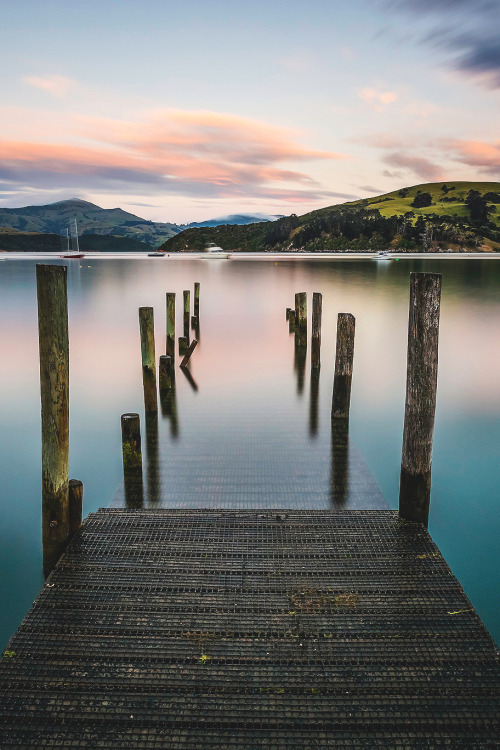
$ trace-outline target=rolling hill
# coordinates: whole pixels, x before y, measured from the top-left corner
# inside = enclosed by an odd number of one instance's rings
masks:
[[[145,250],[150,250],[182,230],[181,226],[171,223],[163,223],[148,221],[125,211],[120,208],[104,209],[92,203],[77,199],[71,199],[50,204],[20,208],[0,208],[0,226],[18,230],[22,232],[31,232],[55,234],[64,234],[70,223],[76,217],[80,235],[110,235],[122,237],[146,244]]]
[[[168,252],[202,251],[210,242],[228,251],[297,251],[328,252],[370,251],[394,248],[401,252],[420,250],[500,250],[500,182],[448,182],[444,183],[428,183],[405,188],[375,197],[323,208],[301,216],[292,215],[275,221],[241,226],[228,225],[187,229],[166,241],[160,248]]]

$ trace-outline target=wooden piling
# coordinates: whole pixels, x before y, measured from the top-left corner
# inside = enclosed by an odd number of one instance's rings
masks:
[[[351,387],[353,364],[355,325],[355,319],[353,315],[349,313],[339,313],[338,317],[335,370],[333,392],[332,407],[331,418],[348,418],[349,416]]]
[[[186,367],[189,360],[192,354],[198,343],[197,339],[193,339],[193,340],[187,349],[185,355],[180,364],[182,368]]]
[[[170,390],[173,386],[173,380],[174,372],[172,358],[168,355],[162,355],[159,359],[159,383],[160,393],[165,390]]]
[[[69,484],[69,537],[73,536],[76,531],[80,528],[82,521],[83,493],[83,484],[80,480],[70,479]]]
[[[152,307],[139,307],[139,317],[141,345],[143,384],[145,412],[150,413],[157,412],[158,408],[157,399],[156,370],[155,344],[154,331],[154,315]]]
[[[286,319],[288,322],[290,313],[292,310],[291,308],[286,308]]]
[[[295,311],[291,309],[289,313],[288,319],[289,325],[289,333],[293,333],[295,330]]]
[[[305,292],[295,293],[295,323],[298,329],[302,331],[306,329],[307,325],[307,295]]]
[[[307,296],[305,292],[295,294],[295,322],[296,346],[306,348],[307,346]]]
[[[190,290],[183,290],[183,328],[184,336],[189,344],[189,327],[190,305]]]
[[[166,354],[175,359],[175,293],[166,293]]]
[[[322,307],[322,294],[314,292],[313,297],[312,326],[311,355],[311,364],[313,369],[320,368],[321,329]]]
[[[410,277],[410,291],[406,397],[399,500],[399,513],[405,519],[421,523],[427,527],[430,499],[432,447],[437,385],[440,302],[442,278],[440,274],[412,273]]]
[[[122,444],[123,467],[124,477],[125,501],[127,507],[141,507],[143,503],[143,484],[140,421],[139,414],[135,413],[129,413],[121,415]]]
[[[194,317],[199,318],[199,312],[200,290],[200,284],[199,282],[195,282],[194,287],[194,306],[193,313]]]
[[[67,293],[67,267],[39,263],[36,268],[38,311],[41,407],[42,477],[42,520],[43,568],[45,577],[51,572],[66,544],[69,533],[68,489],[69,429],[69,355]]]
[[[188,340],[187,338],[183,336],[178,338],[178,343],[179,355],[183,355],[186,351],[188,347]]]

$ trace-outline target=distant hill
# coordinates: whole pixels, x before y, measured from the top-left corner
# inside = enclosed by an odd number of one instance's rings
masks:
[[[29,206],[22,208],[0,208],[0,226],[6,227],[25,232],[39,232],[57,234],[63,234],[76,216],[80,235],[114,235],[145,243],[152,249],[182,230],[181,226],[171,223],[164,223],[148,221],[125,211],[120,208],[104,209],[89,202],[77,199],[72,199],[39,206]]]
[[[244,226],[227,226],[191,228],[180,233],[165,242],[160,249],[169,252],[202,251],[211,242],[228,251],[296,251],[329,252],[369,251],[394,248],[401,252],[414,250],[463,249],[500,250],[500,182],[442,182],[417,185],[371,198],[327,207],[301,216],[291,215],[272,222],[255,223]]]
[[[15,208],[0,208],[0,227],[27,233],[42,233],[54,235],[63,234],[76,217],[81,243],[83,237],[100,235],[106,237],[112,236],[124,238],[132,242],[122,245],[122,250],[151,250],[187,228],[228,224],[241,225],[272,220],[280,217],[261,214],[236,214],[183,225],[149,221],[118,208],[104,209],[92,203],[78,199],[71,199],[44,205]],[[94,248],[103,250],[114,249],[115,241],[93,241]],[[134,242],[146,243],[147,247],[134,247]],[[10,242],[23,243],[20,237]],[[32,246],[32,240],[25,240],[26,245]],[[51,240],[47,239],[43,241],[50,244]]]
[[[59,254],[66,252],[67,248],[66,240],[61,235],[50,233],[26,232],[0,227],[0,252],[47,252]],[[151,251],[151,246],[132,238],[123,237],[112,235],[97,235],[88,234],[79,237],[79,246],[82,251],[123,252],[144,252]]]
[[[224,216],[200,222],[191,222],[184,228],[209,227],[213,227],[223,225],[244,225],[269,221],[274,221],[284,216],[282,215],[248,214],[232,214],[230,215]]]

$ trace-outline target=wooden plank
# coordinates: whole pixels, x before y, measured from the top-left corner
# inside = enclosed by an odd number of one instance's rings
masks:
[[[308,747],[454,747],[496,747],[499,727],[500,676],[498,651],[423,525],[402,521],[395,511],[145,510],[105,509],[89,516],[54,570],[0,662],[1,747],[203,748]]]

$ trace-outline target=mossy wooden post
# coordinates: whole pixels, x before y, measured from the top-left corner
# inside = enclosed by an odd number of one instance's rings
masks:
[[[69,533],[68,489],[69,429],[69,351],[67,295],[67,266],[37,264],[36,269],[38,308],[39,344],[41,403],[42,481],[42,520],[43,568],[45,577],[51,572],[64,549]]]
[[[169,355],[162,355],[159,359],[159,381],[160,395],[162,391],[170,390],[173,386],[173,381],[174,373],[172,359]]]
[[[290,310],[288,318],[289,326],[289,333],[293,333],[295,330],[295,312],[294,310]]]
[[[305,292],[295,293],[295,323],[297,334],[297,345],[303,347],[307,346],[307,295]]]
[[[427,526],[430,499],[432,447],[437,385],[440,302],[442,278],[440,274],[412,273],[410,277],[410,294],[408,340],[406,398],[399,499],[399,513],[405,519],[421,523]]]
[[[195,282],[194,287],[194,306],[193,313],[194,317],[199,318],[199,312],[200,290],[200,284],[199,282]]]
[[[311,364],[313,369],[320,368],[321,329],[322,307],[322,294],[314,292],[313,297],[312,326],[311,353]]]
[[[337,327],[336,356],[331,418],[349,418],[351,388],[353,365],[355,326],[355,319],[353,315],[349,313],[339,313]]]
[[[178,338],[178,341],[179,355],[183,355],[186,351],[188,347],[188,340],[187,338],[183,336]]]
[[[143,382],[145,413],[152,413],[157,412],[158,408],[157,399],[156,371],[155,341],[154,336],[154,316],[152,307],[140,307],[139,312],[142,364]]]
[[[143,503],[143,484],[142,461],[140,422],[139,414],[135,413],[126,413],[121,416],[122,448],[124,480],[125,500],[127,507],[141,507]]]
[[[175,293],[166,293],[166,354],[175,359]]]
[[[184,339],[185,337],[189,345],[189,327],[190,305],[190,290],[183,290],[183,325]]]
[[[286,308],[286,321],[290,320],[289,319],[289,315],[292,310],[291,308]]]
[[[71,479],[69,482],[69,534],[71,538],[81,526],[82,520],[83,492],[83,483],[79,480]]]

